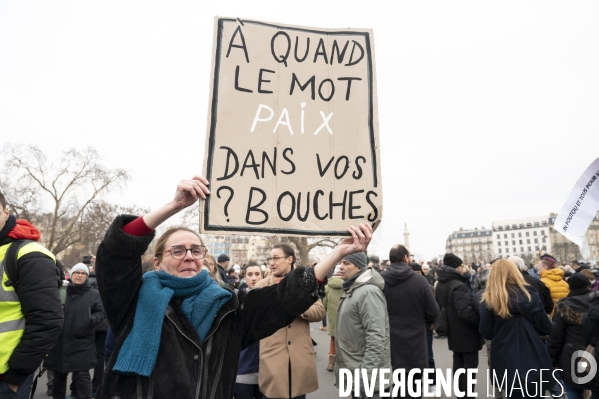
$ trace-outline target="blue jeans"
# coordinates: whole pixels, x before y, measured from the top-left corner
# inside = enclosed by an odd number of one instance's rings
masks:
[[[435,364],[433,350],[433,332],[427,325],[426,336],[427,340],[428,360],[428,368],[436,369],[435,368]],[[434,374],[431,374],[432,385],[436,385],[436,373],[432,373]]]
[[[574,385],[570,385],[564,382],[563,384],[564,390],[565,390],[568,397],[568,399],[583,399],[583,394],[585,390],[585,389],[579,386]],[[599,390],[591,390],[593,399],[599,399]]]
[[[258,384],[251,384],[235,383],[234,394],[235,399],[263,399],[264,397],[262,393],[260,392]]]
[[[0,381],[0,398],[5,399],[29,399],[32,384],[35,373],[31,373],[25,380],[18,388],[17,392],[13,392],[5,381]]]

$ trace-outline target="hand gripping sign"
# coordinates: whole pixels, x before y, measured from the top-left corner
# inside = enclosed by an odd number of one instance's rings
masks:
[[[215,23],[209,117],[204,172],[213,194],[205,201],[201,210],[201,232],[299,235],[318,236],[345,236],[349,225],[369,223],[376,228],[382,217],[382,197],[377,112],[376,82],[372,31],[363,29],[320,29],[267,23],[242,19],[216,17]]]

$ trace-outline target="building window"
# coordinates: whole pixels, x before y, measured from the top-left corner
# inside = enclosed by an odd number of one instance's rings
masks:
[[[538,243],[538,239],[536,237],[534,240],[535,243]]]
[[[538,251],[539,250],[539,246],[535,246],[535,250]]]
[[[515,242],[515,240],[512,240],[512,245],[516,245]]]
[[[527,239],[527,244],[530,244],[530,239]]]
[[[522,233],[520,231],[518,234],[518,237],[522,237]]]
[[[519,244],[522,245],[523,244],[523,240],[519,240]]]
[[[528,252],[531,252],[531,248],[529,245],[528,250]]]
[[[523,253],[524,252],[524,248],[522,247],[520,247],[520,252]]]
[[[506,234],[504,234],[504,238],[508,238],[508,235]]]
[[[533,235],[536,236],[537,236],[537,231],[533,231]]]
[[[500,249],[498,249],[498,253],[500,253],[501,255],[502,251],[501,249]]]
[[[511,238],[515,238],[515,234],[513,233],[511,233]]]
[[[498,242],[498,246],[501,246],[501,242],[499,240]]]
[[[506,248],[506,253],[509,253],[509,248]]]
[[[500,239],[501,237],[501,236],[499,233],[497,236],[497,239]]]
[[[540,232],[542,237],[543,236],[545,235],[545,231],[543,230]]]

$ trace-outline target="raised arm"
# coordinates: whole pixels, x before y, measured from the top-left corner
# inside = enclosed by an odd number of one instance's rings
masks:
[[[314,266],[314,272],[317,279],[323,281],[331,269],[332,269],[347,255],[359,252],[365,252],[372,238],[372,227],[367,224],[363,224],[358,227],[351,226],[347,229],[351,236],[345,239],[338,245],[334,248],[332,252]]]
[[[203,177],[197,175],[192,178],[187,180],[183,180],[179,183],[173,200],[161,207],[143,216],[143,219],[147,227],[154,230],[162,223],[175,214],[195,203],[199,198],[206,199],[206,195],[211,194],[207,187],[209,182]]]

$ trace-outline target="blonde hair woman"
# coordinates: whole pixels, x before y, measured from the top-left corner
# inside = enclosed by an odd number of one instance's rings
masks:
[[[527,284],[515,264],[503,258],[493,263],[483,298],[481,309],[480,331],[484,338],[492,341],[490,357],[490,367],[500,381],[507,376],[507,398],[522,398],[541,397],[546,389],[554,388],[556,381],[551,373],[553,367],[541,337],[551,333],[551,322],[544,310],[543,305],[535,289]],[[546,381],[540,390],[541,381]],[[518,381],[522,383],[521,390]]]

